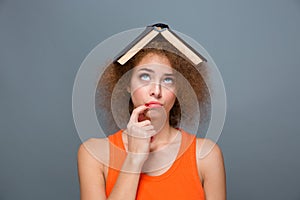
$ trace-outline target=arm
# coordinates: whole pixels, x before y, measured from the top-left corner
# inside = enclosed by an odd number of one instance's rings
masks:
[[[124,199],[125,196],[127,200],[128,199],[135,199],[136,195],[137,188],[139,181],[140,173],[137,173],[140,171],[142,161],[138,160],[131,156],[127,156],[123,165],[123,170],[130,170],[135,172],[124,172],[121,170],[118,178],[109,198],[106,198],[105,185],[105,179],[104,172],[105,168],[104,165],[93,156],[90,153],[87,149],[91,146],[86,144],[81,144],[78,151],[78,170],[80,186],[80,200],[95,200],[118,199]],[[87,143],[97,143],[98,145],[103,142],[96,141],[92,139],[87,141]]]
[[[206,198],[206,200],[226,200],[226,179],[224,163],[223,156],[221,150],[218,145],[208,140],[198,139],[197,144],[198,171],[202,180]],[[203,144],[205,140],[205,148]],[[212,148],[209,152],[209,150],[212,146]]]
[[[127,136],[127,144],[128,142],[127,151],[127,156],[124,162],[115,185],[108,199],[116,199],[121,200],[125,199],[130,200],[135,200],[140,177],[140,174],[145,161],[147,160],[150,149],[150,137],[155,133],[154,128],[149,120],[139,122],[139,116],[148,108],[144,105],[136,108],[133,111],[126,130]]]
[[[128,143],[128,153],[113,189],[109,196],[106,199],[105,188],[105,179],[104,172],[105,168],[103,164],[96,159],[99,155],[93,156],[87,151],[86,146],[94,152],[105,152],[105,145],[107,149],[108,144],[104,144],[105,139],[99,140],[96,145],[94,140],[88,140],[86,145],[81,145],[78,152],[78,169],[80,185],[81,200],[103,200],[107,199],[112,200],[125,199],[132,200],[136,199],[136,194],[139,182],[140,174],[143,165],[148,156],[150,148],[150,137],[146,136],[153,134],[153,127],[149,120],[138,122],[138,115],[147,107],[139,107],[134,110],[130,121],[128,125],[128,133],[127,137]],[[107,151],[102,157],[110,155]]]
[[[138,161],[134,158],[130,156],[127,156],[125,160],[123,165],[123,169],[120,172],[117,180],[108,199],[111,200],[122,200],[126,199],[131,200],[135,200],[136,198],[137,190],[139,182],[140,174],[140,170],[142,166],[142,163]],[[133,171],[135,172],[130,172],[122,171],[125,169],[129,169]]]
[[[78,151],[78,172],[80,187],[80,199],[83,200],[106,200],[105,189],[104,166],[101,162],[100,162],[94,157],[88,151],[85,146],[87,146],[85,144],[81,144]],[[93,142],[90,140],[86,142]]]

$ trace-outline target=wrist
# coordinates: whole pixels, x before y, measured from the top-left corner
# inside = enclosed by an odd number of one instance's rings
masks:
[[[127,152],[127,155],[125,160],[123,164],[122,171],[130,173],[140,173],[144,164],[148,157],[148,154],[144,153],[133,153]]]

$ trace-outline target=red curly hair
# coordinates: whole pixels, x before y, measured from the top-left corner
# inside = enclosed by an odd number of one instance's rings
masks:
[[[129,116],[134,108],[129,94],[126,89],[129,84],[130,77],[131,75],[130,70],[140,62],[146,55],[150,53],[165,57],[170,61],[171,65],[181,76],[176,83],[177,91],[175,104],[173,106],[170,112],[169,122],[172,127],[179,128],[181,120],[193,121],[195,114],[194,100],[190,94],[191,92],[196,95],[197,101],[201,114],[199,123],[202,129],[207,127],[207,122],[210,118],[210,96],[207,85],[204,80],[208,76],[206,68],[208,64],[204,63],[195,66],[182,54],[174,47],[162,37],[157,37],[142,49],[132,58],[128,62],[121,66],[118,62],[113,62],[109,64],[103,74],[100,78],[97,85],[96,104],[96,108],[98,120],[105,134],[108,135],[124,127],[118,127],[111,110],[114,109],[118,111],[118,117],[122,122],[123,124],[127,124]],[[124,107],[124,103],[116,103],[113,105],[111,104],[118,101],[119,98],[122,101],[126,100],[128,104],[128,108]],[[121,78],[127,81],[121,83],[117,83]],[[183,79],[187,80],[190,86],[189,87]],[[191,87],[193,91],[188,91]],[[183,106],[185,109],[181,109]]]

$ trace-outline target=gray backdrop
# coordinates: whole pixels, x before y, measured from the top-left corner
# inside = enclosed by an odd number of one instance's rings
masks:
[[[79,199],[79,188],[76,163],[77,149],[81,142],[74,126],[71,107],[71,99],[73,83],[77,71],[85,56],[99,43],[112,35],[132,28],[141,27],[158,22],[168,23],[172,28],[190,36],[203,45],[213,58],[222,74],[227,92],[228,106],[226,122],[219,142],[224,154],[226,167],[228,200],[275,199],[299,200],[300,161],[298,157],[300,137],[299,119],[300,81],[298,77],[300,73],[300,0],[263,0],[243,1],[239,0],[219,1],[214,0],[164,1],[153,0],[149,1],[128,0],[122,1],[111,0],[107,1],[51,0],[0,0],[0,164],[0,200],[31,199]]]

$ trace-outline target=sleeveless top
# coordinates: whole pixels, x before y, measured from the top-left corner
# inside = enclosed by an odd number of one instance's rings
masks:
[[[198,173],[196,158],[196,137],[193,135],[185,132],[181,130],[182,137],[181,140],[181,145],[176,159],[170,168],[162,174],[157,176],[150,176],[141,172],[136,198],[138,200],[166,200],[170,199],[179,200],[205,200],[204,191]],[[110,166],[116,166],[120,169],[125,158],[126,154],[122,138],[122,129],[116,133],[108,137],[110,142]],[[106,197],[110,194],[118,177],[119,171],[115,168],[109,167],[106,182]],[[112,146],[116,146],[123,150],[122,152],[117,150]]]

